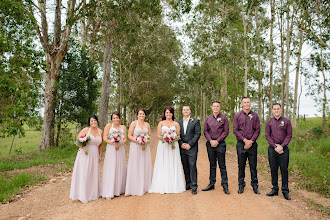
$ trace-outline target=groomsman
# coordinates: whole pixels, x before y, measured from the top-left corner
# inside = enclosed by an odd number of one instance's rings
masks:
[[[282,186],[281,190],[283,195],[286,200],[290,200],[288,184],[288,174],[289,154],[289,150],[288,145],[291,140],[292,136],[292,128],[290,120],[281,116],[282,110],[280,103],[275,103],[272,107],[272,112],[274,117],[267,121],[265,129],[265,135],[266,139],[269,144],[268,152],[268,156],[271,172],[272,183],[273,187],[271,192],[265,195],[270,196],[277,196],[279,191],[278,182],[278,168],[280,167],[282,178]]]
[[[230,194],[228,187],[228,180],[226,166],[225,158],[226,148],[225,138],[229,135],[229,127],[228,118],[224,115],[220,113],[220,101],[213,101],[212,108],[213,114],[208,116],[205,120],[204,129],[204,134],[207,141],[206,145],[207,147],[208,156],[210,165],[210,174],[209,178],[210,182],[208,186],[201,191],[206,191],[213,190],[216,182],[216,175],[217,159],[221,174],[221,180],[222,178],[221,184],[224,190],[225,194]]]
[[[257,166],[257,145],[256,141],[260,133],[260,121],[258,115],[250,109],[251,105],[251,100],[247,97],[242,97],[242,111],[238,112],[234,117],[233,122],[233,132],[237,139],[237,145],[238,169],[239,167],[238,176],[238,185],[239,187],[238,192],[239,194],[243,193],[245,185],[245,171],[246,161],[248,158],[250,167],[251,177],[251,185],[255,194],[260,194],[258,189]]]
[[[192,189],[192,193],[193,195],[197,194],[197,168],[196,166],[198,150],[198,141],[201,135],[201,131],[200,120],[191,118],[191,111],[189,105],[184,105],[182,109],[183,119],[179,121],[180,128],[180,138],[179,142],[181,159],[184,171],[186,183],[186,190]]]

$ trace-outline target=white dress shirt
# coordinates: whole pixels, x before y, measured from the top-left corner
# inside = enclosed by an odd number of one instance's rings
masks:
[[[182,119],[184,120],[183,121],[184,135],[185,135],[187,130],[187,126],[190,119],[190,115],[187,120]]]

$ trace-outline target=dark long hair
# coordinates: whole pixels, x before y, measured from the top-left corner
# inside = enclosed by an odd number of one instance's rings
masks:
[[[164,120],[166,119],[165,114],[166,110],[169,110],[172,114],[172,119],[174,122],[175,116],[174,115],[174,111],[173,107],[169,106],[165,107],[165,108],[162,115],[161,119]]]
[[[88,120],[88,127],[90,127],[90,119],[92,118],[96,120],[98,125],[99,125],[98,119],[96,115],[91,115]]]

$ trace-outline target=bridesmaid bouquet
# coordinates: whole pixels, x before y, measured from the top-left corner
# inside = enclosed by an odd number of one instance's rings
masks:
[[[106,136],[108,140],[115,142],[117,142],[117,143],[123,140],[124,140],[124,136],[122,132],[118,131],[114,131],[110,133]],[[119,147],[116,147],[117,152],[119,149]]]
[[[180,138],[179,139],[179,134],[174,131],[176,130],[169,130],[171,131],[167,131],[161,134],[163,138],[162,142],[165,143],[167,143],[171,145],[173,150],[175,149],[175,145],[174,142],[179,140]]]
[[[76,140],[76,145],[85,147],[91,139],[90,138],[90,137],[85,134],[86,135],[83,135],[79,138]],[[86,150],[85,154],[88,155],[88,153]]]
[[[143,145],[144,145],[149,142],[150,142],[150,136],[147,134],[141,134],[137,136],[136,139],[137,143],[141,145]],[[144,152],[145,148],[145,147],[143,146],[142,149]]]

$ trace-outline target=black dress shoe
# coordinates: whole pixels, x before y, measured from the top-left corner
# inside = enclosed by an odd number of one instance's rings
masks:
[[[192,194],[195,195],[197,194],[197,189],[192,189]]]
[[[223,189],[225,194],[230,194],[228,187],[224,187],[224,189]]]
[[[214,189],[214,185],[208,185],[206,188],[202,189],[202,191],[206,191],[213,190]]]
[[[260,194],[259,189],[258,191],[258,187],[253,187],[253,190],[255,194]]]
[[[189,184],[187,187],[186,185],[186,190],[190,190],[191,188]]]
[[[238,190],[238,193],[241,194],[244,192],[244,187],[242,187],[240,186]]]
[[[278,191],[277,191],[273,189],[271,189],[273,190],[265,195],[270,196],[277,196],[278,195]]]
[[[290,198],[289,193],[285,192],[284,191],[283,195],[286,200],[291,200],[291,196]]]

